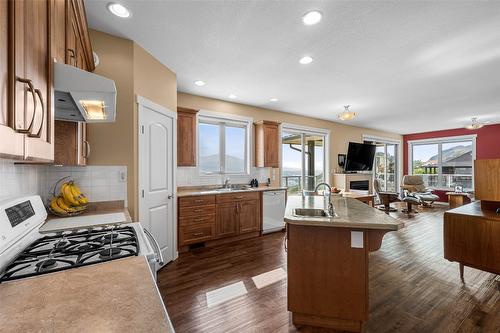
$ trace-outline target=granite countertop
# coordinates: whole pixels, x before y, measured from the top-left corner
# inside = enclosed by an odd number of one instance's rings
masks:
[[[345,227],[351,228],[370,229],[397,230],[404,226],[403,222],[391,217],[383,212],[369,206],[361,202],[356,199],[340,197],[332,197],[332,202],[334,206],[337,217],[313,217],[293,216],[293,208],[313,208],[326,209],[328,206],[328,198],[321,196],[289,196],[287,202],[284,221],[290,224],[312,226]]]
[[[0,284],[0,297],[1,301],[0,324],[2,332],[145,332],[174,332],[173,328],[144,255],[114,260],[109,262],[86,266]]]
[[[214,195],[228,193],[237,193],[246,192],[265,191],[287,190],[287,187],[273,186],[261,186],[254,188],[250,188],[243,190],[236,190],[224,192],[225,191],[216,191],[215,188],[220,188],[220,186],[215,187],[186,187],[178,188],[177,193],[177,197],[193,196],[204,195]]]

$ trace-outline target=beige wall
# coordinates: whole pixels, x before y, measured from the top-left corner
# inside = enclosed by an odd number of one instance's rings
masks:
[[[94,72],[114,80],[117,88],[117,106],[116,119],[115,123],[89,124],[88,129],[88,139],[91,146],[91,153],[89,157],[89,165],[127,165],[127,189],[129,210],[134,219],[138,219],[137,204],[138,197],[137,192],[138,181],[137,174],[137,134],[138,122],[136,100],[136,95],[140,95],[154,102],[172,110],[176,110],[177,100],[177,94],[176,75],[134,42],[91,29],[90,33],[93,49],[98,54],[100,61]]]
[[[398,134],[374,130],[365,128],[346,125],[334,122],[301,116],[283,112],[230,102],[184,93],[178,93],[177,101],[179,106],[197,109],[201,109],[244,116],[251,117],[256,121],[263,120],[267,120],[325,129],[330,130],[330,170],[338,167],[337,160],[337,154],[346,152],[349,141],[357,142],[361,142],[363,134],[371,135],[399,140],[402,140],[402,136]],[[274,169],[276,182],[279,178],[279,174]]]

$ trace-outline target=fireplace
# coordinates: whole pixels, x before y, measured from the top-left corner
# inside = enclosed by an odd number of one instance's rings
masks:
[[[356,190],[369,191],[369,180],[353,180],[349,182],[349,189],[352,190]]]

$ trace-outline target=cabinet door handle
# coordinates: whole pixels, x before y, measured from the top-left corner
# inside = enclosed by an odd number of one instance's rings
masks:
[[[195,203],[201,203],[205,200],[201,199],[197,199],[196,201],[195,199]]]
[[[31,133],[33,126],[35,118],[36,110],[36,96],[35,89],[33,85],[32,80],[19,77],[16,77],[16,80],[20,82],[28,85],[28,89],[32,94],[34,106],[32,119],[28,128],[22,129],[18,129],[16,123],[14,123],[14,127],[17,132],[25,134],[26,133]]]
[[[242,199],[245,197],[243,196],[236,196],[235,199]]]
[[[201,232],[197,232],[199,233],[194,233],[193,236],[201,236],[205,233]]]
[[[84,158],[88,158],[90,154],[90,150],[91,151],[89,142],[85,140],[83,140],[84,143],[86,147],[85,149],[85,153]]]
[[[69,48],[68,47],[68,52],[70,53],[69,57],[73,59],[72,65],[74,66],[78,65],[76,63],[76,54],[74,50]]]
[[[41,136],[42,131],[46,112],[45,107],[43,100],[43,96],[40,90],[39,89],[35,89],[35,92],[38,97],[39,97],[42,108],[42,117],[40,126],[38,131],[36,134],[32,134],[31,131],[28,135],[29,137],[40,138]],[[34,113],[35,116],[36,111],[36,107]]]

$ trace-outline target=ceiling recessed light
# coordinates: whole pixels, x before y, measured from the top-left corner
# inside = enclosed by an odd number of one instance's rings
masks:
[[[276,102],[280,100],[277,98],[272,98],[271,97],[270,102]]]
[[[302,20],[305,25],[312,25],[316,24],[320,22],[322,17],[322,13],[320,11],[314,10],[312,11],[310,11],[303,15]]]
[[[110,12],[115,15],[122,18],[127,18],[131,16],[131,14],[129,10],[124,6],[118,3],[109,3],[107,7]]]
[[[313,61],[312,57],[308,56],[305,56],[303,57],[299,60],[300,65],[301,64],[309,64]]]
[[[204,81],[200,80],[196,80],[195,82],[194,80],[194,84],[198,86],[204,86],[206,83]]]
[[[236,95],[232,94],[231,93],[228,97],[231,99],[235,99],[238,97]]]

